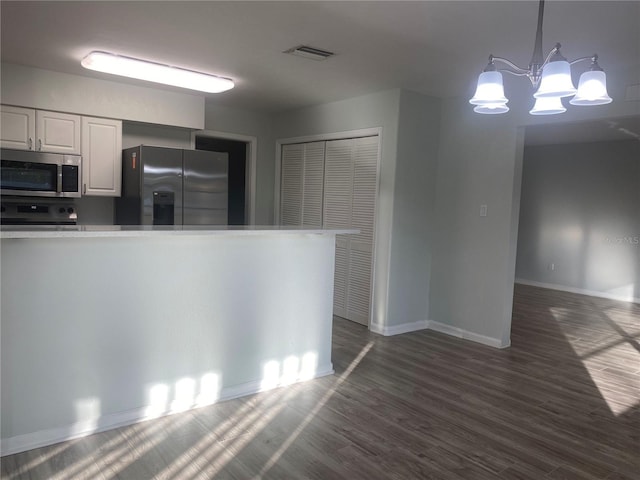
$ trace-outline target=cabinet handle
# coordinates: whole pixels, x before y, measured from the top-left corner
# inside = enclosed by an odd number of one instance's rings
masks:
[[[29,136],[28,143],[28,149],[31,150],[33,149],[33,139],[30,137]]]
[[[87,188],[86,184],[87,183],[83,184],[83,194],[86,194]]]
[[[38,150],[41,151],[42,149],[42,141],[40,138],[38,141]]]

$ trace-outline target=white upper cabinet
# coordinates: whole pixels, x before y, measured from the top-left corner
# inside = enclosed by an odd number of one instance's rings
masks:
[[[80,154],[81,150],[80,145],[80,129],[81,117],[77,115],[55,112],[36,110],[36,141],[35,150],[39,151],[56,153],[71,154]]]
[[[20,107],[1,105],[2,116],[1,123],[1,147],[15,149],[79,155],[81,150],[80,145],[80,115],[44,111]]]
[[[0,122],[1,128],[1,133],[0,146],[4,148],[26,150],[33,150],[35,147],[35,110],[26,108],[1,105],[0,107],[1,111],[1,118]]]
[[[82,117],[83,195],[100,196],[121,196],[122,163],[122,122],[118,120],[86,117]]]

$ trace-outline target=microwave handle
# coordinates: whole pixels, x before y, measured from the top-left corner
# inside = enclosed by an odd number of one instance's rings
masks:
[[[58,194],[61,194],[62,192],[63,172],[62,174],[62,165],[58,165],[57,182],[57,190]]]

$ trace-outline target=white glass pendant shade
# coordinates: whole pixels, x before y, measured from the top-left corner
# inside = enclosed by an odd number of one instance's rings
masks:
[[[169,66],[98,51],[89,53],[81,62],[83,67],[92,70],[153,82],[211,93],[218,93],[234,88],[234,82],[229,79]]]
[[[478,79],[477,88],[474,97],[468,101],[474,105],[503,105],[509,101],[504,95],[503,81],[501,72],[496,71],[489,71],[481,73]]]
[[[567,110],[563,105],[560,97],[540,97],[542,98],[537,98],[533,109],[528,112],[532,115],[551,115],[563,113]]]
[[[580,78],[578,89],[576,96],[569,101],[573,105],[599,105],[611,103],[612,99],[608,95],[606,85],[606,76],[604,71],[592,70],[583,73]]]
[[[478,105],[474,107],[474,112],[482,114],[500,114],[505,113],[509,111],[509,107],[506,106],[506,104],[487,104],[485,105]]]
[[[563,97],[575,95],[576,90],[572,82],[571,75],[570,64],[565,60],[559,60],[553,61],[545,65],[543,69],[542,76],[538,90],[534,94],[534,98],[557,97]]]

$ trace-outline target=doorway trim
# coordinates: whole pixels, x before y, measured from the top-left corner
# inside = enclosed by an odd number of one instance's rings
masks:
[[[191,148],[195,149],[196,137],[203,137],[244,142],[247,146],[246,150],[247,172],[245,180],[245,196],[246,200],[248,225],[255,225],[256,199],[256,180],[257,158],[257,137],[253,136],[213,130],[200,130],[191,132]]]

